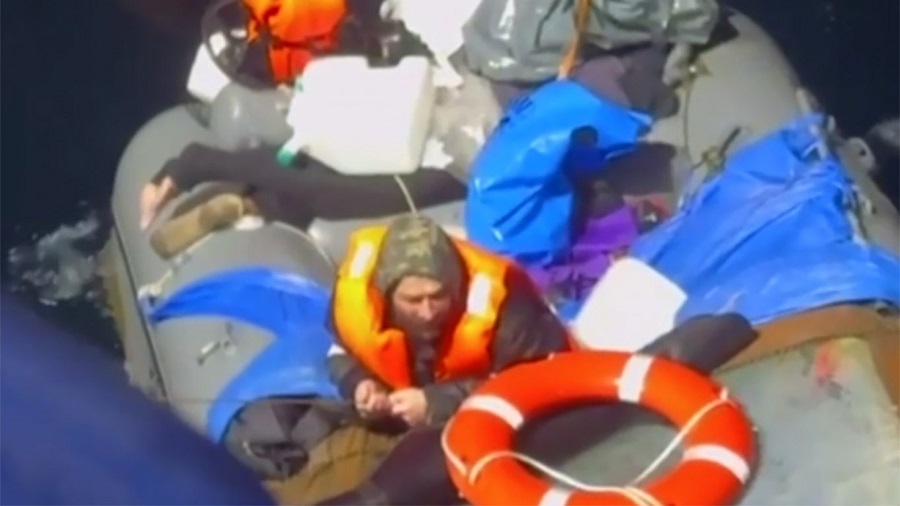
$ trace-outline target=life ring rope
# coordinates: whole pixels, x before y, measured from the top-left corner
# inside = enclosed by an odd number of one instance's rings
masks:
[[[721,387],[716,394],[694,411],[680,427],[678,432],[656,458],[635,478],[623,486],[596,485],[583,482],[528,455],[506,448],[487,452],[468,464],[451,447],[449,434],[457,418],[451,419],[443,431],[441,443],[447,462],[464,482],[457,482],[461,487],[463,483],[472,486],[489,465],[509,458],[529,466],[561,485],[550,485],[537,503],[543,506],[559,506],[567,504],[573,492],[616,494],[639,506],[662,506],[666,502],[637,486],[657,471],[660,467],[691,435],[708,416],[718,408],[741,409],[735,400],[729,397],[727,389]],[[688,445],[682,456],[682,463],[693,461],[707,461],[715,464],[732,475],[737,482],[745,485],[751,473],[750,464],[746,457],[725,446],[710,442]],[[501,420],[515,432],[525,424],[527,415],[521,411],[517,405],[495,393],[476,393],[461,404],[459,412],[472,411],[488,413]],[[642,355],[632,355],[625,363],[615,387],[620,401],[639,404],[645,388],[645,382],[656,358]]]

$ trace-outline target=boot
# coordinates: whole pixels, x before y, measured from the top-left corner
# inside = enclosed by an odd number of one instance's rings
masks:
[[[256,208],[250,200],[237,194],[228,193],[214,196],[178,217],[172,218],[155,230],[150,237],[150,243],[153,249],[164,259],[169,259],[185,250],[212,232],[225,228],[233,224],[246,215],[255,214]]]

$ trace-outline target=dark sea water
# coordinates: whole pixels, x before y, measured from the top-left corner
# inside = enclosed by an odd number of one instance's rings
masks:
[[[0,206],[3,283],[9,283],[12,275],[5,260],[11,247],[31,244],[63,223],[74,224],[93,211],[103,228],[116,163],[131,135],[154,114],[185,99],[183,88],[199,37],[190,30],[191,20],[169,30],[120,7],[125,0],[10,0],[2,3],[0,58],[2,65],[2,120]],[[900,3],[895,0],[746,0],[731,3],[761,23],[778,40],[800,75],[847,134],[861,134],[878,121],[900,115]],[[65,302],[49,307],[38,303],[36,293],[23,293],[49,317],[75,329],[103,348],[115,349],[112,329],[90,301]],[[881,182],[894,201],[899,191],[895,170]],[[97,233],[84,246],[89,251],[103,241],[104,233]],[[197,5],[198,0],[182,0]],[[158,5],[174,3],[160,0]]]

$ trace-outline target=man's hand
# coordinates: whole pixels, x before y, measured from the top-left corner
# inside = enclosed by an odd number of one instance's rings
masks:
[[[178,194],[178,190],[172,178],[166,175],[159,184],[148,183],[142,190],[140,197],[140,229],[146,229],[153,220],[161,207]]]
[[[389,414],[391,409],[387,391],[378,382],[368,379],[359,383],[355,389],[354,396],[355,407],[361,416],[368,419],[375,418]]]
[[[425,424],[427,416],[427,400],[422,389],[414,388],[409,388],[392,392],[389,397],[391,409],[391,414],[401,418],[413,427]]]

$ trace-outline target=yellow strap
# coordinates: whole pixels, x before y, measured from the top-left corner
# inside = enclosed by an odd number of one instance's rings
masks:
[[[584,36],[586,28],[591,5],[591,0],[575,0],[574,17],[574,24],[575,32],[574,37],[562,60],[558,70],[558,79],[564,79],[568,78],[577,61]]]

